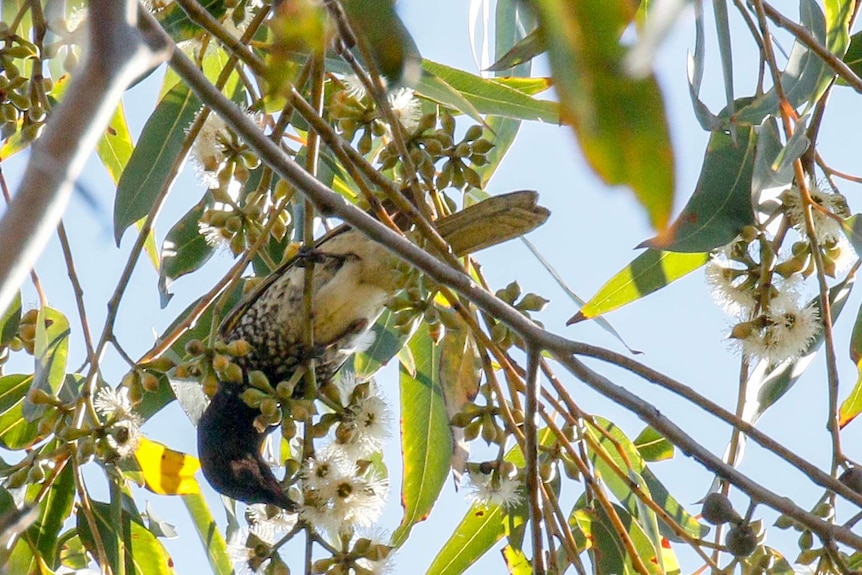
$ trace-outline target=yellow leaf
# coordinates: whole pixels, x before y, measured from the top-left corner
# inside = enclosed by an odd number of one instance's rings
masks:
[[[200,462],[196,457],[171,449],[160,443],[142,437],[139,445],[135,453],[136,458],[144,476],[145,486],[151,491],[158,494],[175,495],[193,494],[200,491],[199,485],[194,475],[200,468]]]

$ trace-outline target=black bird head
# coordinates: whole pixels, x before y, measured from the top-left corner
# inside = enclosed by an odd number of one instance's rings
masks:
[[[249,504],[258,503],[275,505],[288,511],[296,511],[297,504],[286,496],[267,463],[262,459],[261,448],[267,432],[260,432],[255,428],[254,419],[260,412],[246,405],[238,394],[241,390],[240,386],[223,383],[198,422],[198,451],[204,476],[217,492]]]

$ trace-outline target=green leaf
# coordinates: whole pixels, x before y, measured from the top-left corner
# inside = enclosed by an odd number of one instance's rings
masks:
[[[117,525],[113,520],[110,504],[91,500],[91,508],[100,537],[111,565],[118,565],[122,556],[127,575],[174,575],[171,566],[171,559],[160,542],[145,526],[130,515],[124,508],[121,512],[122,525]],[[92,531],[82,508],[79,506],[76,516],[78,533],[85,547],[94,557],[98,557]],[[122,550],[118,549],[118,541],[122,541]]]
[[[169,231],[162,245],[159,283],[158,285],[163,308],[172,295],[168,290],[173,281],[184,275],[200,269],[210,258],[216,250],[199,231],[199,224],[208,200],[205,197],[180,218]]]
[[[530,61],[537,56],[545,52],[545,49],[538,28],[526,36],[503,55],[486,70],[495,72],[504,71]]]
[[[862,253],[862,226],[862,218],[859,217],[859,214],[855,214],[845,219],[842,225],[844,231],[854,249],[858,253]]]
[[[361,36],[379,72],[386,78],[390,85],[405,84],[411,87],[420,74],[419,64],[421,57],[415,42],[397,13],[395,5],[391,0],[347,0],[342,3],[354,33]]]
[[[9,306],[0,316],[0,348],[7,346],[14,337],[16,336],[22,312],[21,294],[18,292]]]
[[[104,134],[98,143],[96,149],[98,155],[115,185],[120,181],[123,172],[126,167],[135,147],[127,124],[122,103],[120,103],[115,110],[113,115]]]
[[[58,557],[57,539],[65,521],[70,514],[75,497],[75,488],[72,464],[66,464],[39,503],[39,514],[33,523],[22,535],[18,545],[37,550],[39,555],[50,567],[57,568],[53,558]],[[6,567],[8,573],[41,573],[35,560],[30,553],[13,553],[12,559]],[[27,487],[27,499],[33,501],[44,486],[41,483]]]
[[[575,511],[571,520],[591,543],[588,550],[596,575],[634,575],[639,572],[634,568],[631,559],[610,518],[602,507],[596,505],[595,509],[581,508]],[[652,574],[658,575],[662,572],[657,551],[639,525],[626,510],[616,505],[612,505],[614,510],[620,519],[642,562]]]
[[[68,321],[64,315],[58,311],[44,306],[39,311],[37,319],[34,350],[35,364],[35,373],[32,387],[42,390],[51,395],[57,395],[60,391],[66,378],[66,367],[68,351],[70,330]],[[34,421],[44,413],[48,406],[42,405],[35,405],[26,398],[23,407],[23,414],[28,421]]]
[[[674,456],[674,445],[656,430],[650,426],[646,426],[634,441],[634,446],[645,461],[654,462],[670,459]]]
[[[709,258],[708,253],[679,253],[648,249],[608,281],[567,323],[570,324],[596,317],[637,300],[664,287],[670,283],[705,265]]]
[[[445,333],[440,344],[440,381],[444,396],[448,419],[459,413],[466,404],[474,399],[478,395],[482,366],[482,361],[475,341],[469,328],[459,315],[453,313],[446,323]],[[464,429],[459,427],[450,426],[454,447],[450,466],[458,472],[465,468],[470,451],[464,440]]]
[[[177,43],[194,38],[202,29],[191,20],[182,8],[177,3],[170,3],[164,8],[154,13],[157,19],[165,30],[172,38]],[[219,19],[226,13],[227,7],[224,0],[200,0],[200,5],[215,18]]]
[[[476,343],[469,328],[457,314],[453,314],[450,323],[447,323],[445,333],[440,344],[440,368],[439,379],[446,403],[448,413],[450,417],[461,410],[464,405],[474,399],[478,393],[482,367],[482,363]]]
[[[700,93],[705,65],[705,32],[703,8],[702,4],[694,2],[695,18],[695,41],[694,54],[689,54],[688,61],[688,73],[689,93],[696,118],[704,130],[711,132],[721,128],[722,123],[717,116],[713,114],[700,98]]]
[[[392,536],[393,545],[399,546],[405,542],[413,525],[425,519],[433,506],[448,475],[452,444],[444,398],[439,379],[439,349],[430,337],[427,326],[423,322],[408,344],[416,362],[416,375],[412,376],[403,369],[400,374],[401,416],[401,431],[403,462],[403,480],[401,497],[404,515],[401,523]]]
[[[857,32],[850,37],[849,46],[844,56],[843,60],[857,76],[862,76],[862,32]],[[848,85],[847,82],[839,78],[837,83],[843,85]]]
[[[181,496],[188,511],[209,561],[211,567],[215,575],[230,575],[234,572],[227,545],[203,495],[198,493]]]
[[[766,189],[789,185],[794,177],[793,162],[802,156],[809,147],[810,142],[806,135],[805,122],[803,118],[797,122],[792,136],[785,145],[781,141],[776,118],[769,118],[756,130],[758,134],[752,178],[752,191],[756,193]]]
[[[479,114],[485,114],[521,120],[539,121],[555,124],[560,123],[560,113],[558,105],[554,102],[536,99],[520,91],[505,85],[499,81],[488,79],[434,62],[427,60],[422,62],[426,73],[416,87],[418,93],[461,111],[477,119],[472,110]],[[462,98],[471,106],[465,109]],[[453,97],[449,90],[454,90],[457,96]]]
[[[351,358],[352,368],[358,380],[363,381],[371,377],[392,359],[401,350],[408,339],[406,335],[402,335],[395,326],[396,316],[387,308],[372,328],[374,339],[373,343],[361,353],[357,353]]]
[[[587,431],[604,450],[608,453],[616,468],[620,470],[627,476],[634,472],[641,480],[637,483],[648,491],[654,502],[663,508],[691,537],[700,538],[710,530],[706,527],[701,525],[674,499],[647,466],[635,446],[617,426],[608,420],[594,416],[595,423],[607,432],[610,438],[589,426]],[[588,451],[590,459],[607,487],[632,514],[638,515],[638,498],[630,488],[628,483],[622,480],[602,458],[590,447]],[[659,527],[663,536],[674,541],[681,541],[672,529],[660,521]],[[617,445],[621,447],[622,453],[618,450]]]
[[[839,427],[842,428],[859,415],[862,410],[862,307],[859,308],[853,328],[849,350],[851,358],[857,366],[858,374],[857,381],[847,398],[842,403],[839,409]]]
[[[147,215],[153,208],[156,198],[164,187],[169,184],[167,180],[182,148],[186,135],[186,131],[200,108],[200,102],[184,83],[177,83],[164,96],[146,123],[136,147],[119,181],[114,209],[114,237],[118,245],[126,228]]]
[[[726,109],[731,113],[735,110],[733,82],[733,72],[732,49],[730,30],[727,7],[727,0],[716,0],[713,4],[716,27],[716,33],[719,46],[719,51],[721,60],[726,104]],[[731,134],[735,136],[734,128],[731,125]]]
[[[134,150],[134,144],[126,120],[122,101],[116,109],[103,136],[98,143],[96,150],[114,184],[118,184],[131,156]],[[158,271],[158,260],[154,234],[151,229],[146,240],[144,248],[154,268]]]
[[[456,527],[452,535],[435,557],[427,572],[430,575],[454,575],[463,573],[505,535],[506,531],[504,519],[505,514],[501,506],[488,507],[474,504]]]
[[[509,574],[514,575],[532,575],[533,571],[531,563],[522,550],[515,548],[510,545],[506,545],[502,551],[503,557]]]
[[[0,446],[10,450],[22,449],[31,445],[38,438],[38,422],[29,422],[24,418],[23,409],[24,402],[33,380],[33,375],[15,374],[0,377]]]
[[[753,127],[737,129],[736,143],[730,134],[723,132],[713,132],[710,138],[699,179],[694,193],[673,224],[658,236],[643,243],[642,246],[677,252],[706,252],[730,242],[740,233],[744,226],[755,223],[751,201],[752,179],[757,137]]]
[[[548,54],[565,121],[572,125],[584,155],[594,171],[609,185],[623,184],[629,186],[645,209],[653,226],[659,230],[664,229],[670,217],[674,194],[674,156],[659,85],[653,74],[638,78],[632,77],[625,68],[623,61],[626,51],[619,41],[620,35],[634,18],[636,6],[628,0],[588,0],[573,2],[566,0],[537,0],[533,5],[541,23],[541,36]]]
[[[795,109],[806,103],[810,105],[820,99],[835,74],[822,59],[798,40],[791,50],[787,65],[781,75],[781,84],[783,93],[788,103]],[[813,35],[817,42],[824,46],[838,58],[843,57],[849,44],[848,21],[851,11],[851,2],[826,1],[828,16],[825,16],[815,0],[800,0],[800,24]],[[778,93],[773,88],[733,115],[732,122],[739,124],[760,124],[765,117],[778,112]]]

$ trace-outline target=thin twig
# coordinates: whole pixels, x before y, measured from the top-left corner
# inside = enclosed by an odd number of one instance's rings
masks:
[[[527,352],[526,405],[524,424],[525,448],[525,479],[531,528],[533,553],[533,570],[538,575],[545,575],[545,565],[542,541],[542,512],[539,492],[541,483],[538,466],[538,447],[536,421],[538,406],[540,384],[538,379],[540,350],[536,348],[529,348]]]

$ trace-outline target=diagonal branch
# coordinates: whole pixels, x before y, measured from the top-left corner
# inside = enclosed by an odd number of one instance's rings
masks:
[[[6,309],[58,224],[84,163],[101,137],[124,91],[135,79],[166,59],[165,42],[144,37],[136,27],[135,12],[137,5],[133,0],[121,2],[95,2],[91,4],[89,22],[99,24],[89,27],[90,42],[88,55],[83,66],[70,83],[65,98],[53,111],[44,133],[33,145],[30,157],[17,193],[0,223],[0,301],[0,309]]]

